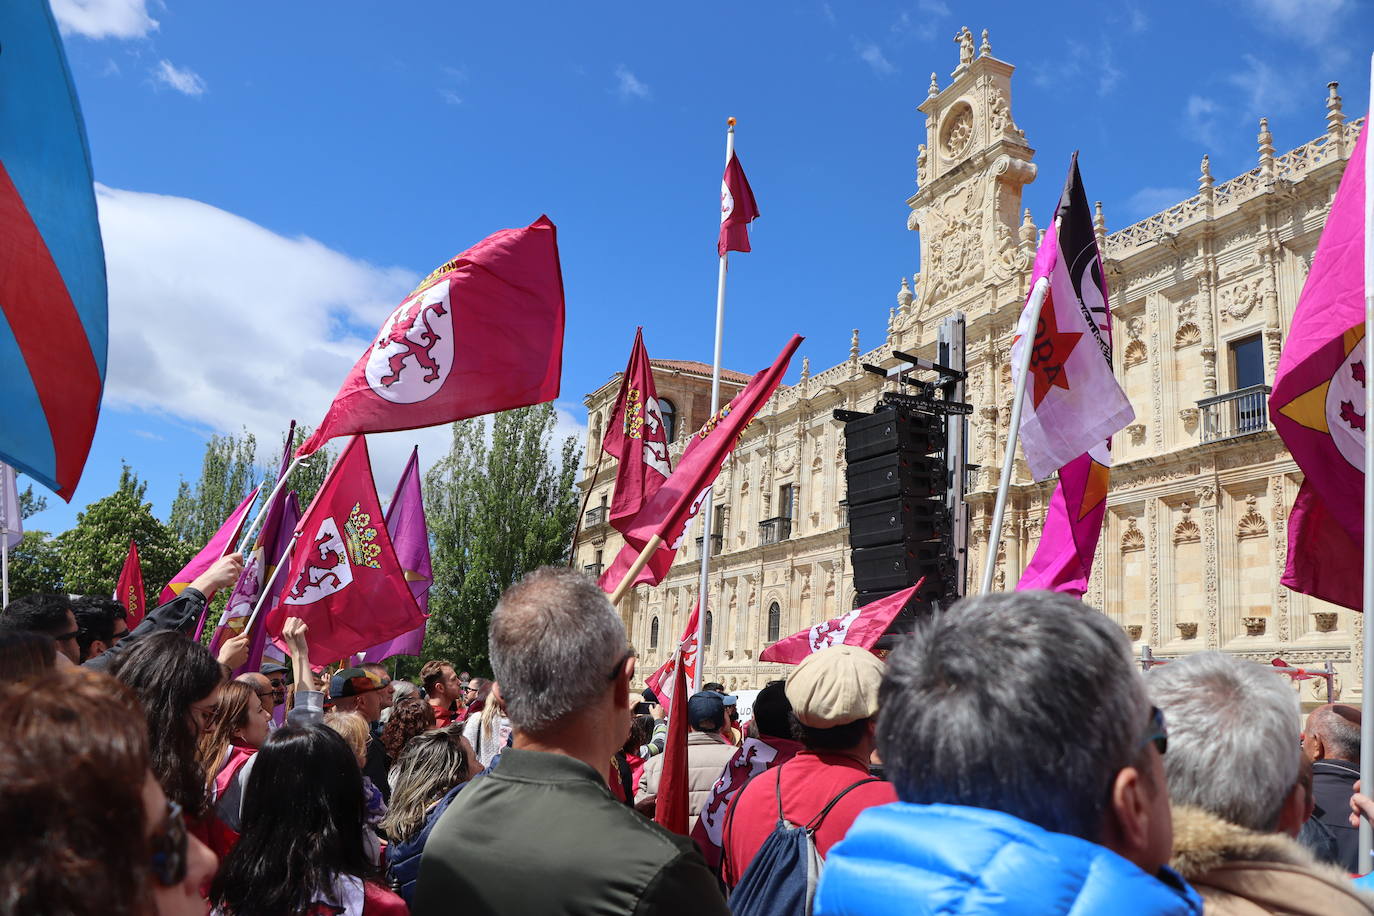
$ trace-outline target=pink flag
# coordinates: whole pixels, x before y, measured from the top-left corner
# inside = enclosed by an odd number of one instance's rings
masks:
[[[310,455],[333,436],[420,428],[556,399],[560,389],[564,319],[564,292],[554,224],[543,216],[528,227],[499,231],[433,271],[390,315],[345,380],[318,429],[297,451],[299,456]]]
[[[1280,582],[1287,587],[1357,610],[1362,610],[1360,546],[1364,535],[1361,495],[1364,485],[1365,388],[1367,367],[1364,316],[1365,158],[1367,154],[1367,122],[1356,144],[1332,204],[1282,352],[1269,405],[1272,422],[1306,477],[1290,518],[1288,565]]]
[[[249,512],[259,494],[260,486],[253,490],[222,524],[210,540],[170,582],[160,593],[159,604],[164,604],[172,600],[219,559],[233,549],[240,537]]]
[[[737,157],[732,153],[722,180],[721,195],[721,224],[718,242],[718,252],[723,258],[728,250],[747,252],[751,250],[747,224],[760,215],[753,193]]]
[[[1058,469],[1059,477],[1037,548],[1016,588],[1045,589],[1081,596],[1086,591],[1104,517],[1111,464],[1109,435],[1133,420],[1134,411],[1112,372],[1111,320],[1108,292],[1091,215],[1074,154],[1051,232],[1046,233],[1033,270],[1032,287],[1044,277],[1050,285],[1033,336],[1029,327],[1030,310],[1023,311],[1012,357],[1015,366],[1024,346],[1032,347],[1020,433],[1021,446],[1034,477],[1040,481]]]
[[[686,447],[677,468],[623,531],[625,545],[599,581],[602,590],[613,593],[651,538],[657,535],[674,555],[684,540],[687,526],[699,511],[707,490],[713,483],[745,428],[776,390],[802,337],[794,335],[771,366],[757,373],[736,397],[703,425]],[[663,572],[656,572],[661,550],[636,578],[635,583],[658,584]]]
[[[1012,366],[1018,367],[1025,346],[1032,347],[1019,432],[1021,446],[1035,481],[1044,480],[1135,419],[1134,411],[1112,372],[1110,322],[1106,285],[1092,220],[1078,168],[1075,152],[1051,231],[1046,232],[1035,262],[1031,280],[1032,293],[1043,278],[1049,285],[1036,327],[1030,328],[1031,309],[1023,310],[1012,347]]]
[[[841,617],[826,621],[780,640],[765,648],[759,657],[759,661],[798,664],[807,656],[830,646],[844,644],[871,650],[903,608],[913,598],[924,583],[923,577],[915,585],[859,608],[855,608]]]
[[[127,617],[126,623],[130,630],[134,628],[144,619],[146,611],[146,599],[140,561],[136,544],[132,539],[116,585],[114,599],[125,606]]]
[[[646,683],[653,691],[666,711],[670,711],[675,692],[676,670],[679,657],[684,660],[686,682],[689,686],[696,682],[696,671],[699,658],[699,648],[697,640],[698,621],[700,606],[698,602],[691,614],[677,650],[662,666],[646,678]]]
[[[421,610],[427,614],[427,595],[433,580],[426,516],[424,512],[417,445],[402,475],[386,512],[386,525],[410,590]],[[395,655],[420,655],[425,634],[425,623],[407,633],[367,650],[362,656],[369,662],[377,662]]]

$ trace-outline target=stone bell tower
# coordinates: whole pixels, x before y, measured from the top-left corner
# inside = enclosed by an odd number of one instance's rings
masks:
[[[1011,110],[1011,65],[993,57],[987,30],[983,30],[979,47],[967,26],[954,37],[960,54],[949,85],[941,90],[936,73],[932,73],[927,99],[918,108],[926,117],[926,142],[919,146],[917,160],[918,192],[909,199],[908,228],[920,232],[920,270],[914,291],[899,295],[900,316],[897,329],[920,339],[931,335],[938,320],[956,308],[965,311],[972,321],[997,309],[999,304],[1018,297],[1034,255],[1037,232],[1028,215],[1021,220],[1022,187],[1034,179],[1037,171],[1023,130],[1017,127]]]

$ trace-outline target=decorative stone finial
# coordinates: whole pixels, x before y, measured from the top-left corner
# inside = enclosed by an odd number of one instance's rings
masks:
[[[809,361],[809,356],[804,356],[802,361],[801,378],[802,381],[807,381],[810,377],[811,373]]]
[[[936,72],[931,72],[930,83],[928,90],[928,98],[934,98],[939,94],[939,90]]]
[[[991,48],[989,40],[989,30],[985,28],[982,30],[980,47],[979,52],[979,57],[987,57],[991,55]]]
[[[1214,180],[1211,172],[1209,155],[1204,155],[1201,161],[1200,169],[1199,186],[1200,191],[1206,192],[1212,188],[1214,184]]]
[[[1273,140],[1269,127],[1267,118],[1261,118],[1257,137],[1259,157],[1259,161],[1261,168],[1266,175],[1272,175],[1273,169],[1273,155],[1274,151]]]
[[[1334,136],[1339,136],[1342,132],[1344,121],[1341,96],[1337,93],[1338,85],[1337,81],[1328,82],[1328,96],[1326,102],[1328,133]]]
[[[860,342],[859,329],[853,329],[852,333],[850,355],[850,361],[857,361],[860,354]]]
[[[889,316],[887,328],[889,335],[893,332],[896,322],[896,307],[890,307],[889,312]]]
[[[1032,218],[1031,210],[1025,207],[1023,215],[1023,221],[1020,227],[1019,236],[1022,242],[1026,244],[1033,244],[1036,238],[1037,230]]]
[[[913,299],[913,294],[911,289],[908,284],[907,278],[904,275],[901,279],[900,288],[897,294],[898,310],[903,314],[907,312],[911,306]]]
[[[1101,200],[1095,202],[1094,217],[1094,228],[1096,233],[1100,236],[1105,234],[1105,219]]]

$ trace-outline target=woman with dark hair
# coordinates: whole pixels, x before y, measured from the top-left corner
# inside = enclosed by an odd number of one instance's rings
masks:
[[[411,902],[425,843],[432,828],[462,787],[475,775],[478,769],[471,746],[461,735],[461,726],[455,724],[445,728],[427,732],[414,738],[405,748],[398,767],[389,810],[381,825],[390,841],[386,851],[387,870],[391,885],[407,903]]]
[[[216,818],[211,817],[207,775],[197,759],[197,743],[214,717],[224,676],[223,669],[207,649],[177,632],[165,631],[146,637],[121,658],[111,673],[133,690],[146,716],[152,769],[170,800],[181,806],[195,833],[221,854],[233,843]]]
[[[205,775],[217,817],[231,830],[238,831],[242,795],[251,767],[247,764],[269,734],[270,713],[264,708],[253,687],[239,681],[230,681],[221,688],[215,713],[206,732],[199,738],[197,755],[198,763]]]
[[[380,739],[391,763],[387,779],[394,793],[399,766],[405,748],[413,738],[434,728],[436,722],[433,707],[417,694],[394,701],[390,711],[391,715],[383,727]]]
[[[26,630],[7,629],[0,629],[0,681],[17,681],[34,675],[45,674],[54,668],[56,663],[56,643],[50,636]]]
[[[169,803],[151,772],[144,722],[132,694],[114,679],[93,672],[77,670],[0,686],[0,819],[14,836],[0,860],[0,915],[67,913],[71,916],[187,916],[206,912],[200,889],[215,871],[215,856],[187,833],[178,808]]]
[[[320,725],[298,726],[289,724],[277,729],[257,753],[244,798],[240,837],[211,885],[211,900],[223,916],[291,916],[324,911],[360,916],[403,916],[409,911],[401,899],[374,880],[377,874],[365,850],[362,776],[353,752],[339,733]]]

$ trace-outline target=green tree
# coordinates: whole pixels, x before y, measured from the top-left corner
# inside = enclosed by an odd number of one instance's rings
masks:
[[[61,557],[62,589],[77,594],[108,595],[113,593],[131,539],[137,543],[146,587],[151,603],[156,603],[157,594],[185,564],[199,547],[186,545],[153,515],[151,504],[145,500],[146,486],[125,463],[115,493],[91,504],[77,515],[75,526],[55,538]]]
[[[336,451],[326,445],[295,466],[290,475],[288,486],[297,491],[302,511],[307,507],[322,485],[336,456]],[[282,452],[278,450],[268,462],[267,476],[264,486],[264,493],[269,493],[275,487],[278,470],[281,466]],[[293,453],[312,432],[311,427],[297,426],[292,440],[291,449]]]
[[[435,581],[429,593],[430,620],[424,656],[444,656],[470,671],[490,673],[487,646],[488,619],[501,593],[528,571],[543,565],[565,563],[579,506],[574,481],[582,454],[575,437],[569,437],[553,452],[554,408],[545,404],[455,423],[451,451],[426,474],[425,497],[432,546]]]
[[[64,586],[60,552],[55,538],[43,531],[31,530],[24,532],[21,542],[9,550],[9,589],[12,598],[34,594],[66,591]]]
[[[21,519],[26,519],[39,512],[44,511],[47,507],[47,497],[35,493],[33,485],[29,484],[19,495],[19,502]]]
[[[256,439],[245,430],[242,435],[214,435],[208,440],[203,458],[200,479],[194,488],[183,478],[172,505],[167,526],[176,538],[197,549],[207,543],[223,522],[244,498],[262,474],[256,464]]]

